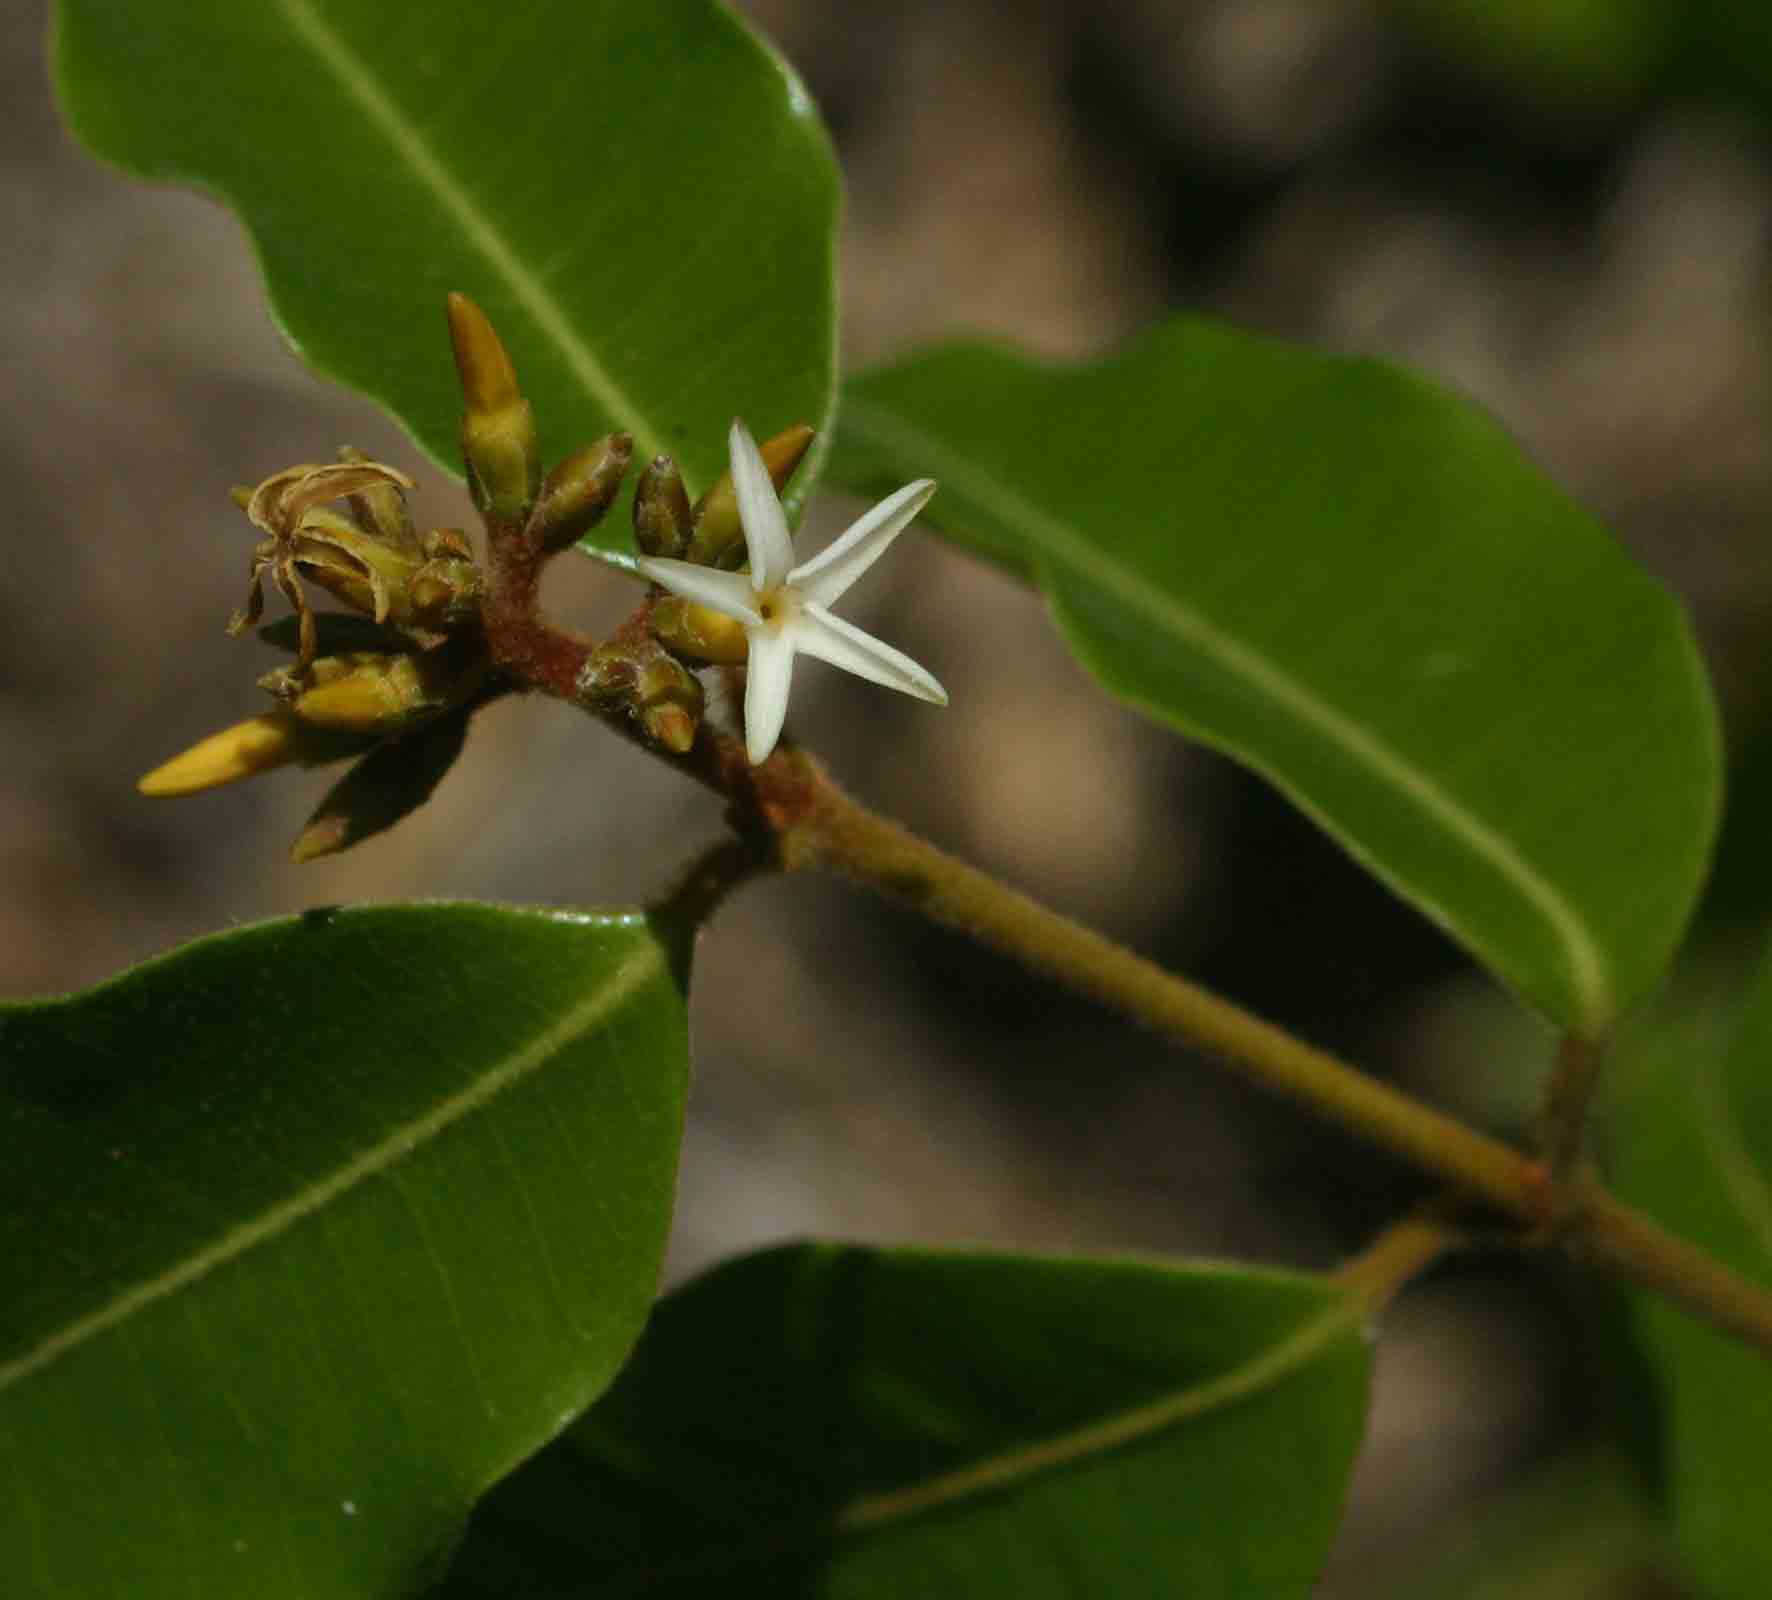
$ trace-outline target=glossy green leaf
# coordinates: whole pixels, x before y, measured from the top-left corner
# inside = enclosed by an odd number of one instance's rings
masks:
[[[460,403],[441,310],[446,292],[460,289],[482,302],[511,349],[551,460],[618,426],[634,433],[639,460],[668,449],[698,489],[723,472],[727,425],[737,412],[762,436],[795,421],[825,422],[834,388],[833,244],[839,186],[825,131],[793,72],[716,0],[533,0],[499,7],[433,6],[418,0],[188,0],[147,10],[106,0],[58,0],[55,69],[65,115],[94,152],[143,177],[200,185],[235,208],[252,235],[276,320],[309,363],[387,407],[434,458],[455,473]],[[630,549],[625,519],[613,515],[593,536],[617,551]],[[292,440],[264,470],[315,449]]]
[[[686,1079],[686,1020],[670,954],[640,915],[572,916],[461,905],[316,913],[211,938],[70,999],[0,1008],[0,1584],[9,1600],[112,1596],[141,1600],[349,1600],[407,1594],[436,1568],[471,1502],[606,1386],[637,1334],[651,1299],[668,1223]]]
[[[450,1600],[586,1596],[1013,1596],[1017,1600],[1156,1594],[1272,1600],[1309,1593],[1334,1531],[1363,1422],[1369,1360],[1359,1300],[1322,1279],[1228,1268],[805,1246],[779,1249],[721,1267],[665,1301],[620,1379],[586,1418],[496,1490],[478,1511],[442,1594]]]
[[[1636,1059],[1607,1121],[1617,1189],[1669,1228],[1772,1291],[1772,966],[1770,961],[1759,978],[1733,1039],[1714,1008],[1660,1034]],[[1772,1470],[1768,1470],[1768,1441],[1772,1439],[1772,1360],[1695,1320],[1661,1297],[1644,1296],[1635,1305],[1639,1332],[1662,1392],[1662,1486],[1680,1546],[1705,1593],[1717,1600],[1761,1600],[1772,1572]]]
[[[1118,696],[1264,772],[1362,861],[1559,1023],[1598,1031],[1661,971],[1685,924],[1703,875],[1718,808],[1718,737],[1708,685],[1681,609],[1475,407],[1392,365],[1293,348],[1194,321],[1173,321],[1093,365],[1042,365],[989,346],[953,345],[859,377],[846,392],[832,471],[842,484],[870,494],[919,474],[941,480],[927,515],[967,547],[1041,584],[1076,655]]]

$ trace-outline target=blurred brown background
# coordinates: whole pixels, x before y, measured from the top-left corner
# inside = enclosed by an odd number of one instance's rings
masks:
[[[1752,820],[1772,774],[1768,721],[1768,218],[1772,213],[1772,12],[1754,0],[1096,0],[912,0],[864,7],[756,0],[746,9],[800,67],[835,131],[850,182],[842,290],[847,356],[858,363],[944,332],[989,330],[1061,356],[1098,350],[1175,306],[1322,343],[1397,354],[1476,395],[1694,607],[1725,700],[1738,767],[1736,817],[1707,928],[1741,944],[1758,932],[1772,871]],[[579,904],[642,898],[718,826],[714,804],[558,706],[500,707],[428,811],[355,855],[296,870],[283,852],[329,779],[299,774],[172,805],[137,798],[134,777],[207,731],[257,710],[258,649],[220,632],[241,594],[249,536],[225,489],[347,440],[408,466],[417,455],[388,423],[306,376],[269,329],[235,224],[199,198],[135,187],[82,157],[56,123],[43,72],[44,0],[0,0],[5,139],[0,144],[0,335],[9,421],[0,448],[8,512],[0,607],[0,996],[69,989],[213,927],[337,900],[469,896]],[[1321,1266],[1348,1252],[1422,1191],[1414,1177],[1190,1059],[835,885],[798,881],[749,889],[705,941],[694,1014],[699,1059],[674,1271],[790,1233],[1232,1254]],[[861,794],[1024,887],[1468,1115],[1513,1128],[1548,1047],[1429,927],[1378,890],[1258,784],[1106,703],[1067,659],[1030,594],[924,540],[870,583],[853,615],[931,666],[955,694],[941,715],[813,668],[797,690],[793,724]],[[1610,1321],[1588,1285],[1497,1255],[1445,1269],[1393,1314],[1354,1512],[1324,1593],[1376,1593],[1563,1446],[1606,1433]],[[611,579],[586,562],[550,595],[564,617],[607,611]],[[1663,1592],[1639,1572],[1631,1582],[1545,1593]],[[460,501],[434,489],[431,520],[461,521]],[[814,514],[811,540],[844,525],[837,502]]]

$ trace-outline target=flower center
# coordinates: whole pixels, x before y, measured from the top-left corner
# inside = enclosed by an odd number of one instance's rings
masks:
[[[758,611],[765,624],[777,629],[790,618],[795,608],[793,596],[784,586],[761,593],[757,601]]]

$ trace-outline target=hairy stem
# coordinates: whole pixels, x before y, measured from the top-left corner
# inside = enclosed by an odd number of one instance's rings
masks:
[[[829,867],[982,941],[1161,1032],[1209,1050],[1264,1086],[1298,1102],[1532,1224],[1543,1222],[1547,1198],[1537,1164],[1510,1147],[1434,1110],[1233,1004],[1039,904],[827,788],[824,805],[782,836],[783,860],[790,867]]]
[[[1599,1188],[1586,1173],[1562,1181],[1547,1165],[1465,1125],[1009,888],[854,802],[819,774],[810,805],[778,829],[782,865],[833,870],[996,947],[1027,965],[1168,1035],[1210,1051],[1255,1082],[1288,1098],[1516,1218],[1531,1236],[1557,1241],[1641,1286],[1664,1293],[1698,1316],[1772,1355],[1772,1296]],[[818,771],[806,756],[788,753],[802,773]]]
[[[738,887],[775,865],[772,844],[766,836],[752,833],[733,833],[705,848],[684,870],[674,888],[648,911],[648,918],[670,952],[673,974],[681,988],[687,993],[692,948],[702,928]]]

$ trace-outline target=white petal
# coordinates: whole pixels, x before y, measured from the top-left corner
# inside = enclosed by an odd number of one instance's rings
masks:
[[[734,419],[729,438],[730,466],[750,561],[752,585],[759,593],[780,585],[793,565],[792,545],[783,509],[757,446],[742,421]]]
[[[829,607],[873,565],[934,494],[936,482],[926,479],[907,485],[871,509],[817,557],[790,572],[788,581],[800,589],[807,602]]]
[[[806,604],[786,632],[796,649],[864,678],[941,706],[948,703],[947,693],[933,675],[909,657],[817,605]]]
[[[794,649],[790,630],[775,631],[764,627],[748,632],[749,649],[745,707],[747,757],[754,766],[763,763],[774,749],[785,720],[791,684]]]
[[[745,574],[723,572],[703,565],[665,558],[640,558],[636,564],[640,572],[673,593],[751,626],[761,624],[761,617],[755,606],[756,592]]]

